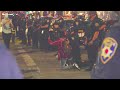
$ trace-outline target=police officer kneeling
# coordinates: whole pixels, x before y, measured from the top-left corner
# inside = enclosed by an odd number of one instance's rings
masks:
[[[113,15],[116,16],[112,19],[117,20],[119,21],[117,22],[111,27],[109,32],[107,34],[104,40],[103,41],[99,55],[95,65],[94,66],[91,73],[91,78],[94,79],[120,79],[120,69],[119,71],[120,65],[120,57],[119,59],[120,55],[119,57],[120,53],[120,36],[119,38],[120,32],[120,21],[119,16],[120,18],[120,14],[117,10],[116,12],[111,11],[112,13],[112,17]]]

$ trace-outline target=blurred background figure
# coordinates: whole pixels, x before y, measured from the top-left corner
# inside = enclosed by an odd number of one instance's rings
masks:
[[[29,17],[27,23],[28,30],[27,35],[27,40],[28,38],[27,42],[28,46],[32,46],[32,38],[33,26],[33,20],[32,15],[29,15]]]
[[[26,19],[24,14],[21,14],[21,17],[19,21],[19,32],[20,38],[22,41],[22,43],[20,44],[25,45],[27,44],[26,31]]]
[[[8,12],[6,12],[4,18],[3,20],[2,18],[2,34],[4,42],[7,48],[9,49],[9,47],[11,36],[13,26],[12,21],[13,20],[9,19],[8,14]]]
[[[16,60],[12,54],[8,51],[7,50],[5,46],[1,44],[0,45],[0,79],[23,79],[23,76],[16,62]]]

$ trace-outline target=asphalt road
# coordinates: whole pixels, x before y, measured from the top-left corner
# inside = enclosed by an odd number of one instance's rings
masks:
[[[59,63],[56,57],[55,56],[56,52],[44,52],[39,50],[39,49],[37,50],[26,47],[23,48],[22,45],[18,44],[21,42],[16,41],[16,44],[15,45],[11,43],[11,47],[10,51],[15,55],[17,62],[23,74],[25,79],[90,79],[90,72],[86,71],[83,69],[79,71],[80,70],[75,69],[65,70],[61,70],[59,66]],[[84,54],[81,56],[85,59],[87,59],[87,55],[85,54]]]

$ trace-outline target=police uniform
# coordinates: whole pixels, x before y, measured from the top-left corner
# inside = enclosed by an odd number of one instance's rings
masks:
[[[65,22],[63,18],[62,17],[58,20],[59,24],[59,26],[62,30],[64,28]]]
[[[103,40],[104,40],[106,33],[109,31],[110,27],[117,21],[114,22],[113,20],[109,20],[105,22],[103,22],[103,26],[104,25],[106,26],[101,30],[100,31],[99,40],[100,38],[100,45],[98,46],[101,46]]]
[[[26,31],[26,21],[25,17],[21,19],[19,23],[20,32],[20,36],[22,40],[22,44],[26,44],[27,43],[26,34],[25,35]]]
[[[59,39],[60,38],[64,37],[64,32],[60,27],[60,23],[56,20],[53,25],[53,34],[52,38],[53,36],[53,41],[55,41]],[[54,25],[58,25],[57,29],[56,27],[55,29]],[[57,50],[57,47],[54,47],[54,50]]]
[[[119,59],[120,55],[119,57],[120,53],[120,35],[119,37],[120,33],[120,23],[117,24],[119,25],[113,25],[110,29],[110,30],[107,34],[102,44],[99,55],[98,54],[98,58],[92,70],[91,74],[91,78],[94,79],[120,79],[120,69],[119,71],[120,65],[120,57]]]
[[[17,15],[15,13],[12,19],[12,21],[14,28],[12,30],[12,43],[15,43],[15,35],[18,34],[17,29]]]
[[[55,23],[53,25],[54,36],[55,40],[56,40],[64,36],[64,32],[60,27],[60,23],[57,21],[55,21]],[[58,25],[58,28],[55,28],[54,25]]]
[[[22,40],[21,35],[21,29],[20,31],[21,24],[21,20],[20,16],[18,16],[17,23],[17,32],[16,33],[19,40]]]
[[[39,19],[35,19],[33,23],[33,27],[32,38],[32,47],[36,49],[36,48],[40,47],[38,46],[39,40],[39,33],[38,33],[40,25],[39,24]]]
[[[41,49],[48,50],[48,44],[49,46],[48,42],[49,32],[50,24],[50,20],[46,18],[45,17],[42,23],[40,32],[41,32],[41,42],[40,46],[41,44]],[[46,26],[47,24],[47,27],[42,27],[42,26]]]
[[[93,65],[96,60],[98,52],[98,50],[100,43],[99,34],[97,38],[97,39],[94,40],[92,45],[87,45],[87,49],[89,62],[90,68],[87,70],[91,70]],[[102,24],[102,20],[100,19],[96,16],[91,22],[91,20],[87,22],[89,22],[88,28],[86,29],[88,29],[86,35],[87,33],[87,37],[88,43],[93,39],[95,32],[100,32],[99,28],[100,28]],[[92,50],[92,54],[91,52]]]
[[[65,24],[66,28],[65,30],[67,38],[68,37],[70,37],[71,33],[75,32],[74,31],[74,20],[67,20]]]
[[[75,19],[74,24],[74,32],[77,33],[79,32],[77,31],[81,28],[82,28],[80,24],[80,20],[79,19]],[[76,24],[78,21],[78,25]]]
[[[32,42],[31,43],[32,38],[33,26],[33,20],[32,19],[28,19],[28,25],[27,23],[28,27],[27,37],[28,41],[28,45],[31,46]]]
[[[15,43],[15,35],[16,31],[14,27],[12,30],[12,35],[11,40],[12,38],[12,43]]]

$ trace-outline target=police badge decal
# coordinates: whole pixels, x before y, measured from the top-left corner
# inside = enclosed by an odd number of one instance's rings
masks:
[[[117,49],[118,45],[117,41],[114,39],[110,37],[106,37],[108,38],[105,38],[101,47],[101,55],[100,53],[101,61],[104,65],[105,64],[111,60],[111,59],[114,55]]]

